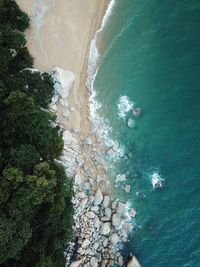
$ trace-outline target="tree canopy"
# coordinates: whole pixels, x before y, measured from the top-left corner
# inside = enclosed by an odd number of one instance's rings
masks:
[[[29,26],[29,18],[19,7],[14,0],[0,0],[0,267],[59,267],[64,266],[64,251],[72,236],[73,208],[71,203],[72,193],[72,180],[67,177],[63,168],[56,160],[60,155],[63,148],[62,132],[60,128],[51,126],[55,119],[55,115],[47,110],[53,94],[53,82],[51,76],[47,73],[32,70],[33,64],[33,59],[27,48],[24,32]]]

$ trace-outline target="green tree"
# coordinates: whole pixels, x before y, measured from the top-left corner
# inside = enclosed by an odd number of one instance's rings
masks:
[[[31,231],[30,226],[27,222],[23,221],[17,224],[12,218],[8,219],[5,215],[1,215],[0,218],[0,264],[2,263],[9,258],[14,258],[18,256],[18,253],[22,251],[22,250],[26,245],[31,236]]]
[[[22,170],[23,170],[24,173],[30,173],[33,169],[36,164],[39,163],[40,157],[40,156],[37,150],[33,145],[29,144],[23,144],[19,146],[10,150],[9,156],[8,158],[8,162],[10,165]]]

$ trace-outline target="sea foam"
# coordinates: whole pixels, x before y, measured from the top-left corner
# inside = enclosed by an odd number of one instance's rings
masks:
[[[120,117],[124,119],[125,119],[128,112],[132,110],[134,106],[134,102],[132,102],[128,96],[124,95],[124,96],[119,97],[117,105],[118,109],[118,113],[119,117]]]
[[[116,0],[111,0],[101,24],[100,29],[96,33],[94,38],[91,43],[89,54],[88,62],[87,77],[86,85],[90,93],[89,101],[90,109],[90,119],[95,127],[95,131],[98,136],[103,142],[106,147],[112,147],[115,152],[114,155],[116,156],[112,159],[117,159],[122,157],[124,153],[123,147],[120,147],[119,143],[111,138],[112,129],[109,124],[108,120],[101,116],[99,111],[102,107],[102,103],[97,100],[97,94],[94,87],[94,82],[96,77],[98,73],[100,60],[101,56],[100,52],[98,50],[97,43],[97,39],[98,35],[102,32],[106,25],[110,16],[111,16],[113,10],[116,3]]]

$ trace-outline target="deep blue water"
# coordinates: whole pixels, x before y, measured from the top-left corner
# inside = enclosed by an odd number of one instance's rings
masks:
[[[94,84],[98,95],[97,99],[103,103],[102,113],[108,120],[113,130],[112,134],[125,149],[126,153],[132,153],[133,157],[122,161],[115,168],[116,173],[123,172],[129,173],[127,183],[131,185],[131,190],[130,194],[124,194],[122,188],[117,192],[136,209],[138,213],[136,224],[142,227],[139,231],[134,231],[131,237],[131,241],[125,245],[124,252],[126,258],[130,251],[136,254],[143,267],[200,267],[200,152],[200,0],[194,0],[122,0],[118,0],[112,15],[103,34],[104,43],[102,47],[103,53],[98,73]],[[132,129],[128,128],[126,124],[128,118],[132,117],[131,112],[127,113],[125,121],[119,117],[117,104],[120,97],[126,95],[132,101],[142,108],[142,117],[135,118],[136,126]],[[157,170],[165,180],[165,186],[163,190],[153,190],[149,178],[150,172]],[[136,196],[137,191],[141,192],[146,195],[146,199],[141,199]]]

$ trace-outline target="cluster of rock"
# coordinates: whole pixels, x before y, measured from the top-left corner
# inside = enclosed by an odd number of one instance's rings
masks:
[[[116,262],[119,266],[123,266],[123,259],[119,251],[122,242],[126,242],[128,240],[128,236],[133,227],[130,221],[131,217],[135,217],[136,213],[134,209],[129,209],[126,203],[114,200],[113,198],[109,196],[108,184],[106,178],[106,165],[103,159],[98,159],[99,155],[96,150],[97,144],[93,144],[94,136],[87,137],[86,139],[80,138],[77,132],[70,133],[65,131],[64,137],[68,137],[65,146],[66,154],[64,150],[63,158],[66,169],[67,169],[74,165],[76,172],[74,179],[74,188],[75,196],[73,200],[75,215],[74,214],[75,226],[74,230],[76,237],[76,242],[71,243],[66,255],[66,266],[74,267],[75,266],[113,266]],[[76,139],[82,140],[79,150],[76,146]],[[71,152],[67,155],[67,151]]]
[[[63,129],[63,134],[64,146],[63,153],[60,159],[66,171],[67,175],[74,178],[74,194],[73,203],[75,212],[74,217],[75,224],[74,227],[74,242],[71,242],[66,252],[66,267],[83,267],[112,266],[117,263],[120,266],[124,266],[123,258],[120,254],[120,250],[122,242],[126,242],[133,226],[130,222],[131,217],[135,217],[136,213],[134,209],[129,209],[127,204],[116,200],[111,197],[109,193],[109,180],[107,176],[108,167],[104,159],[103,154],[108,154],[108,151],[97,141],[98,139],[94,133],[87,133],[85,137],[82,133],[75,129],[69,130]],[[66,73],[58,68],[54,70],[54,79],[57,80],[54,96],[50,108],[56,112],[58,103],[67,107],[67,96],[74,79],[70,73]],[[118,181],[122,181],[126,180],[126,175],[121,175],[117,177]],[[126,185],[124,189],[127,193],[130,192],[130,186]],[[68,78],[65,80],[63,75],[67,75]],[[131,265],[130,261],[128,267],[139,265]],[[61,90],[65,85],[65,89]],[[68,88],[67,94],[66,87]],[[61,82],[59,82],[61,76]]]

